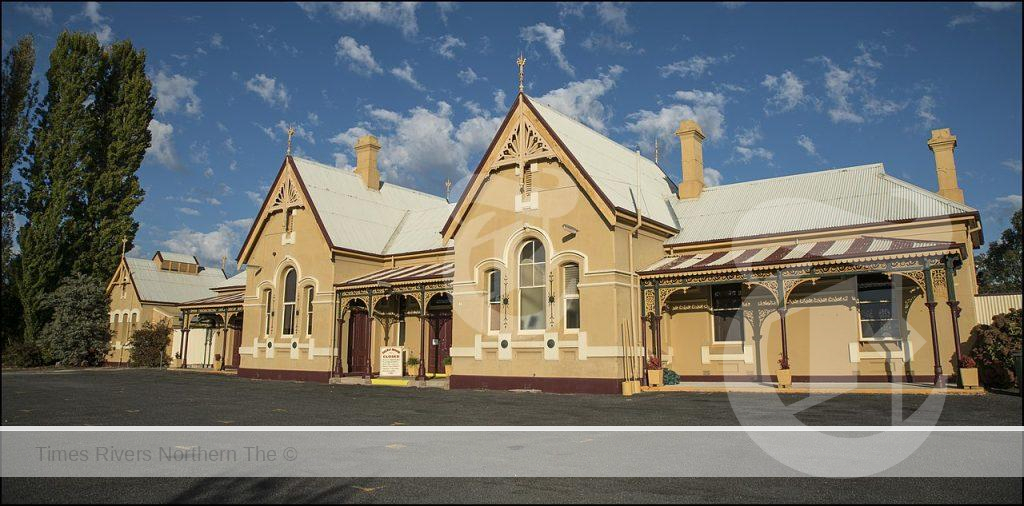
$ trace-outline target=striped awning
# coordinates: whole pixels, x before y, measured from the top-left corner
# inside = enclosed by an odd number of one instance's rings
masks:
[[[760,270],[776,267],[796,267],[802,265],[840,263],[854,261],[868,261],[916,257],[947,253],[957,253],[961,250],[957,243],[863,236],[855,238],[812,242],[747,249],[741,249],[704,253],[687,254],[665,257],[640,271],[640,275],[683,274],[744,270]]]
[[[383,284],[404,284],[431,281],[449,281],[453,278],[455,269],[453,261],[385,269],[378,271],[346,281],[337,285],[342,288],[348,288],[372,286]]]
[[[243,303],[244,297],[244,292],[236,292],[234,293],[224,294],[185,302],[179,305],[180,308],[197,309],[230,307],[239,306]]]

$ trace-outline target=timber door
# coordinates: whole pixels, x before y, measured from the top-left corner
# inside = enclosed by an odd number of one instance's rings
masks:
[[[444,373],[444,359],[450,356],[452,322],[450,313],[447,315],[432,317],[429,322],[430,329],[429,356],[426,370],[430,373]]]
[[[242,332],[240,328],[230,330],[231,340],[232,362],[229,368],[237,369],[240,364],[240,355],[239,351],[241,344],[242,336]]]
[[[364,311],[353,311],[350,316],[348,339],[348,373],[365,373],[367,360],[369,351],[368,346],[370,328],[368,314]]]

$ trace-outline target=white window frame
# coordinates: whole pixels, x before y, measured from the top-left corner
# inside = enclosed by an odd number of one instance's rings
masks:
[[[272,293],[272,289],[267,289],[263,291],[265,296],[264,305],[264,335],[269,338],[271,336],[273,316]]]
[[[579,333],[582,322],[582,314],[581,299],[579,291],[579,284],[581,276],[580,264],[573,262],[568,262],[562,265],[563,311],[563,332],[573,334]],[[577,321],[578,327],[574,328],[568,327],[568,300],[577,300]],[[576,271],[576,294],[571,294],[568,288],[568,277],[567,272],[570,267],[575,267]]]
[[[526,334],[543,335],[547,329],[547,298],[548,296],[546,283],[547,279],[547,262],[546,249],[541,241],[535,238],[531,238],[524,241],[518,252],[516,259],[518,268],[517,275],[517,282],[519,298],[517,308],[517,329],[519,334]],[[522,327],[523,323],[523,288],[528,288],[533,289],[540,288],[542,292],[541,299],[541,309],[542,315],[540,329],[525,329]],[[524,266],[529,266],[531,269],[538,265],[542,265],[543,269],[540,284],[533,284],[526,286],[522,285],[522,270]],[[522,256],[524,250],[531,244],[535,244],[540,246],[544,253],[542,262],[533,262],[531,254],[531,261],[524,263]]]
[[[296,318],[298,294],[297,271],[293,268],[289,268],[284,272],[282,294],[282,337],[289,338],[293,338],[296,330]],[[289,275],[294,275],[295,279],[295,287],[293,293],[294,298],[290,303],[287,299],[288,285],[288,279]],[[286,319],[290,313],[292,320],[291,333],[286,333],[287,328]]]
[[[315,293],[314,286],[308,285],[305,289],[305,293],[307,301],[306,313],[305,330],[306,337],[312,337],[313,331],[313,300]]]
[[[865,336],[863,332],[863,321],[884,321],[886,320],[870,319],[866,320],[863,316],[861,309],[862,304],[871,303],[887,303],[892,305],[894,301],[893,293],[896,291],[890,279],[889,291],[890,293],[889,298],[885,300],[862,302],[860,296],[860,274],[855,279],[856,285],[854,289],[857,297],[858,333],[858,341],[868,343],[902,343],[905,337],[903,316],[893,309],[893,317],[888,320],[895,322],[897,335],[881,337]]]
[[[486,312],[487,334],[492,335],[499,334],[501,329],[501,320],[500,316],[503,297],[501,290],[501,270],[496,268],[486,270],[487,286],[487,297]],[[491,299],[491,294],[496,288],[498,296],[496,301]],[[495,317],[494,306],[498,306],[498,311],[497,322],[493,321]],[[496,322],[498,328],[494,328]]]

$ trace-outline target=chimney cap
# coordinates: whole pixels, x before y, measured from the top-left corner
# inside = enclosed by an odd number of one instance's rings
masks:
[[[367,134],[359,138],[356,143],[354,147],[358,148],[366,146],[375,147],[379,149],[381,145],[379,141],[375,136],[371,134]]]
[[[691,133],[695,133],[702,141],[705,137],[705,136],[699,124],[695,121],[691,119],[681,120],[678,130],[674,133],[678,136]]]
[[[955,149],[957,145],[957,137],[951,133],[951,128],[942,128],[940,129],[935,129],[931,130],[931,137],[928,142],[928,146],[933,150],[937,147],[948,145],[952,145]]]

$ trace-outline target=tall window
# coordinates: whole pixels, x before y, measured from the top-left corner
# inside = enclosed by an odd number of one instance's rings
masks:
[[[285,210],[285,232],[292,232],[294,225],[294,208]]]
[[[519,264],[519,286],[520,298],[519,302],[520,322],[520,330],[543,330],[545,326],[545,311],[544,307],[545,285],[545,251],[543,246],[537,239],[531,239],[525,243],[520,253]]]
[[[744,342],[744,323],[742,305],[742,284],[712,285],[712,310],[714,322],[714,342]]]
[[[121,336],[119,335],[120,329],[120,314],[115,314],[112,325],[112,329],[115,339],[119,340]]]
[[[313,326],[313,307],[314,287],[310,286],[306,288],[306,335],[311,337]]]
[[[271,332],[272,318],[273,313],[272,310],[272,290],[264,290],[264,301],[265,319],[264,331],[265,335],[269,337]]]
[[[876,340],[896,339],[900,338],[900,323],[893,311],[893,289],[891,279],[883,274],[857,276],[858,290],[858,305],[863,339]]]
[[[564,319],[566,329],[577,330],[580,328],[580,298],[578,289],[579,277],[579,264],[571,263],[563,267]]]
[[[295,331],[296,301],[296,271],[290,268],[285,275],[285,281],[283,303],[283,308],[282,335],[289,336],[294,335]]]
[[[501,286],[501,270],[494,269],[487,272],[488,284],[488,330],[496,332],[500,330],[501,320],[501,305],[502,301]]]

